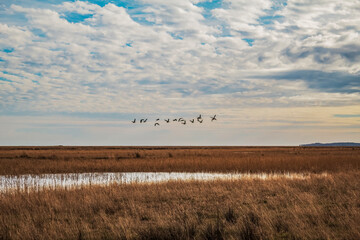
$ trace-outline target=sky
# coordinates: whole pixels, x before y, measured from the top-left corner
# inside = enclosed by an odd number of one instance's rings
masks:
[[[360,0],[170,0],[136,0],[132,1],[110,0],[67,1],[61,0],[0,0],[0,145],[246,145],[296,145],[315,142],[360,142]],[[175,122],[166,123],[164,119],[181,118],[188,120],[186,125]],[[203,123],[188,121],[202,114]],[[149,119],[146,123],[139,123],[140,118]],[[210,116],[216,115],[217,120],[212,122]],[[160,126],[153,126],[158,117]]]

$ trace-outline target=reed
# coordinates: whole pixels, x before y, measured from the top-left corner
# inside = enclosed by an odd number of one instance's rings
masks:
[[[327,173],[325,177],[318,177],[312,174],[305,178],[293,179],[283,178],[230,180],[171,182],[151,184],[112,184],[105,186],[83,186],[71,189],[56,188],[39,191],[26,191],[18,190],[0,193],[0,239],[360,239],[360,148],[264,147],[0,147],[0,174],[15,177],[21,174],[118,172],[202,172],[279,173],[284,172],[307,173]]]
[[[92,172],[197,172],[201,171],[210,172],[311,172],[317,173],[326,171],[335,172],[360,169],[360,147],[342,147],[0,147],[0,175],[36,174],[45,173],[69,173]]]
[[[20,192],[0,195],[0,239],[360,239],[360,171],[355,171],[333,173],[325,178],[312,178],[300,180],[274,179],[265,181],[253,180],[198,182],[171,182],[160,184],[145,184],[113,185],[105,187],[87,187],[71,190],[52,190],[28,193]]]

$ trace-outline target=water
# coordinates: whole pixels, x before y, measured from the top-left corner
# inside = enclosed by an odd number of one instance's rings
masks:
[[[119,184],[142,183],[158,183],[170,181],[189,181],[193,180],[198,181],[227,180],[252,179],[261,179],[261,180],[282,178],[291,179],[307,179],[316,174],[302,173],[219,173],[206,173],[202,172],[198,173],[178,172],[129,172],[123,173],[79,173],[57,174],[24,175],[12,176],[0,176],[0,192],[23,191],[38,191],[46,189],[68,189],[79,188],[85,186],[100,185],[104,186],[116,183]]]

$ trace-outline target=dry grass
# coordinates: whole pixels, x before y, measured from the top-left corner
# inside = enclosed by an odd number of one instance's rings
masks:
[[[40,147],[0,147],[0,175],[35,173],[104,172],[176,171],[196,172],[201,171],[230,172],[328,172],[328,177],[299,180],[280,179],[196,182],[172,182],[160,184],[143,184],[115,185],[104,187],[95,186],[71,190],[49,190],[28,193],[22,192],[4,193],[0,195],[0,239],[250,239],[360,239],[360,148],[262,147],[174,147]]]
[[[0,239],[360,239],[360,171],[354,171],[345,173],[334,173],[327,178],[313,178],[305,180],[287,180],[283,179],[267,181],[254,180],[238,181],[195,182],[185,183],[172,182],[163,184],[145,185],[114,185],[110,187],[94,187],[68,191],[61,190],[26,193],[6,194],[0,196]]]
[[[43,173],[102,172],[134,172],[149,171],[166,172],[175,171],[196,172],[200,171],[217,172],[298,172],[302,171],[317,172],[335,172],[360,169],[360,147],[353,147],[240,147],[0,147],[0,175],[10,174],[14,175],[32,173],[36,174]]]

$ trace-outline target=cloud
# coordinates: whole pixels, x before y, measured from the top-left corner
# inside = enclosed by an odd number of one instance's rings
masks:
[[[334,117],[345,118],[360,118],[360,114],[335,114]]]
[[[269,74],[263,78],[277,79],[280,80],[298,81],[300,80],[305,82],[309,88],[318,90],[322,92],[343,93],[360,93],[360,74],[351,74],[344,72],[327,72],[312,70],[297,70],[275,74]]]
[[[332,48],[316,47],[308,48],[310,47],[305,48],[305,47],[299,49],[295,52],[290,48],[284,49],[284,55],[288,57],[292,61],[296,62],[300,59],[305,58],[312,56],[313,60],[314,61],[319,64],[331,64],[337,61],[346,60],[343,62],[351,64],[356,64],[360,59],[360,45],[348,45],[341,48]]]
[[[359,29],[356,1],[274,1],[266,0],[244,1],[178,1],[144,0],[126,4],[116,1],[63,1],[56,4],[44,4],[41,8],[37,1],[31,6],[23,2],[3,7],[2,12],[6,12],[7,16],[23,16],[25,20],[18,22],[0,20],[0,77],[9,81],[1,80],[0,95],[5,103],[7,111],[109,112],[139,113],[144,112],[198,112],[204,109],[226,109],[247,107],[296,106],[300,104],[316,104],[333,105],[346,104],[355,105],[359,103],[359,45],[357,41]]]

